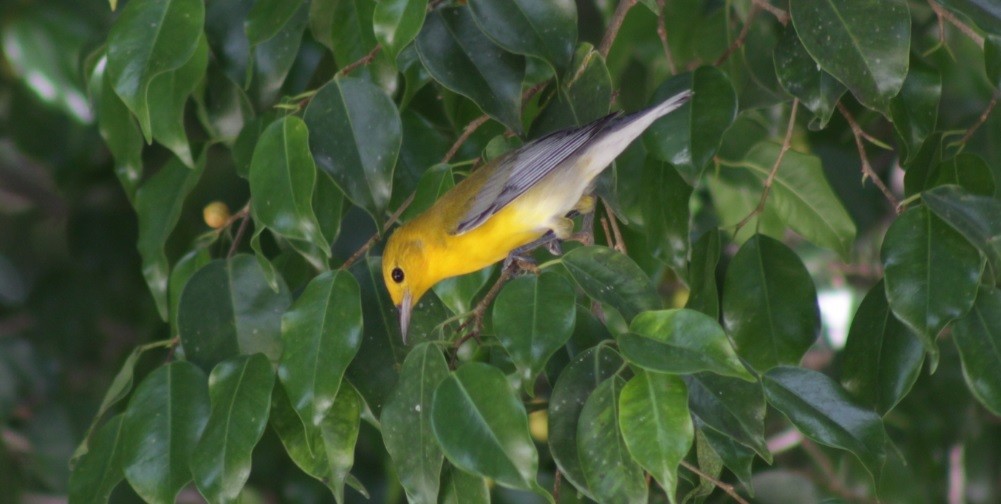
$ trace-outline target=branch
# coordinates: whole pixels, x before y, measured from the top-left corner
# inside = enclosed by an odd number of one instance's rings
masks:
[[[863,184],[867,177],[871,179],[898,213],[902,210],[899,207],[899,202],[890,190],[874,171],[868,159],[863,141],[864,133],[854,118],[842,103],[838,102],[837,106],[839,111],[850,125],[861,160],[861,169],[863,173]]]
[[[657,0],[658,8],[659,8],[657,32],[660,39],[661,43],[669,69],[672,75],[676,74],[677,70],[673,58],[668,42],[665,20],[665,16],[666,4],[665,0]]]
[[[999,97],[999,93],[995,91],[986,109],[982,113],[976,123],[969,128],[959,142],[959,144],[966,144],[972,137],[979,127],[983,125],[987,120],[989,116],[997,104]]]
[[[372,62],[382,49],[381,45],[377,44],[369,53],[356,61],[349,64],[341,69],[337,73],[338,76],[346,76],[358,68],[367,65]]]
[[[723,482],[704,472],[702,470],[685,460],[682,460],[680,465],[704,479],[711,482],[718,488],[722,490],[726,493],[733,499],[740,504],[749,504],[748,501],[741,497],[737,492],[734,486]]]
[[[242,219],[241,223],[233,240],[230,248],[227,254],[227,258],[232,257],[236,252],[249,225],[250,219],[249,215],[251,202],[248,200],[247,204],[242,209],[232,216],[226,224],[219,229],[226,229],[234,223],[238,219]]]
[[[610,49],[614,41],[628,11],[636,4],[638,0],[620,0],[614,12],[604,36],[599,46],[598,52],[604,57],[607,57]]]
[[[965,35],[975,42],[980,48],[983,48],[985,42],[984,37],[980,35],[974,30],[960,20],[950,12],[942,7],[934,0],[928,0],[929,5],[940,19],[944,19],[948,21],[961,31]]]
[[[340,266],[339,270],[347,270],[371,248],[379,239],[381,235],[386,233],[398,220],[400,216],[410,205],[413,201],[417,191],[413,191],[407,198],[383,225],[381,233],[377,232],[358,249]]]
[[[774,15],[783,26],[787,25],[790,20],[790,15],[786,11],[771,4],[766,0],[752,0],[752,3],[756,6]]]
[[[490,118],[487,114],[483,114],[469,123],[464,129],[462,133],[454,143],[444,157],[442,158],[441,163],[448,163],[456,154],[461,147],[477,129],[489,120]]]
[[[853,502],[874,503],[878,502],[865,495],[861,495],[847,487],[839,478],[832,462],[822,450],[810,440],[804,437],[800,445],[810,458],[815,462],[822,472],[822,477],[819,481],[830,491],[847,500]]]
[[[777,172],[787,151],[791,148],[791,140],[799,104],[799,100],[794,98],[791,110],[786,132],[781,149],[771,170],[765,181],[759,202],[755,209],[737,224],[734,232],[735,236],[750,220],[764,211],[765,205]]]
[[[714,64],[714,66],[719,66],[727,60],[731,54],[744,45],[752,22],[759,12],[761,8],[759,4],[755,3],[752,7],[746,19],[738,36],[717,60]]]

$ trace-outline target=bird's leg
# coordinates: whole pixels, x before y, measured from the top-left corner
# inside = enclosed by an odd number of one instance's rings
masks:
[[[516,263],[509,263],[505,260],[500,276],[492,287],[469,314],[469,318],[459,326],[458,332],[462,332],[467,328],[470,330],[464,334],[454,343],[453,348],[452,367],[454,368],[455,360],[458,350],[464,343],[470,339],[475,339],[480,344],[480,335],[483,325],[483,319],[489,306],[499,293],[504,284],[522,267]]]
[[[573,211],[583,215],[581,230],[568,238],[568,239],[577,241],[585,245],[593,245],[594,241],[593,234],[593,225],[597,198],[589,193],[581,197]]]

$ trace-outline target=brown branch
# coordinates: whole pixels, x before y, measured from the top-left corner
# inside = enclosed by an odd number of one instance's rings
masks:
[[[512,261],[511,264],[505,264],[498,279],[487,293],[477,304],[471,313],[471,318],[459,326],[459,332],[466,328],[470,328],[470,330],[459,338],[453,346],[454,352],[450,364],[454,369],[458,350],[464,343],[470,339],[475,338],[479,341],[479,335],[483,325],[483,320],[486,310],[497,296],[501,289],[512,276],[519,267],[516,261]]]
[[[607,29],[600,43],[598,52],[604,57],[607,57],[610,49],[615,39],[627,13],[639,0],[620,0],[611,18]]]
[[[349,64],[338,71],[337,76],[345,76],[362,66],[370,64],[380,52],[382,48],[380,44],[377,44],[370,52],[361,58]]]
[[[627,249],[614,213],[610,211],[607,203],[603,198],[602,201],[608,219],[607,219],[611,226],[612,236],[615,238],[611,246],[620,253],[627,254]],[[605,227],[607,237],[608,226]],[[605,226],[605,220],[603,217],[603,226]]]
[[[759,12],[761,8],[756,2],[752,7],[746,19],[738,36],[715,62],[713,66],[719,66],[727,60],[731,56],[730,55],[745,44],[751,24]]]
[[[237,219],[242,219],[241,223],[233,240],[227,254],[227,258],[232,257],[236,252],[242,239],[246,232],[250,221],[250,214],[249,216],[251,202],[249,201],[240,211],[233,215],[227,223],[221,229],[227,229]]]
[[[386,233],[398,220],[404,211],[408,208],[415,198],[416,190],[410,194],[398,208],[383,225],[381,233],[376,233],[371,237],[358,249],[340,266],[339,270],[345,270],[349,268],[373,246],[379,239],[381,235]]]
[[[999,97],[999,93],[995,92],[992,97],[986,109],[981,114],[977,122],[969,128],[959,142],[959,144],[966,144],[971,139],[974,134],[987,120],[989,116],[997,104]]]
[[[861,161],[861,169],[863,173],[863,183],[867,178],[871,179],[898,213],[901,211],[898,201],[891,191],[874,171],[868,159],[863,141],[863,133],[862,129],[844,105],[840,101],[837,105],[838,109],[849,124],[852,131]]]
[[[733,499],[740,504],[749,504],[747,500],[746,500],[738,494],[734,486],[723,482],[716,478],[704,472],[699,468],[685,460],[682,460],[680,465],[693,473],[710,482],[718,488],[722,490],[726,493]]]
[[[773,5],[766,0],[752,0],[752,3],[756,6],[774,15],[783,26],[787,25],[790,20],[790,16],[787,11]]]
[[[786,153],[791,147],[792,134],[794,130],[796,116],[798,111],[799,99],[793,99],[792,106],[786,132],[780,151],[765,181],[759,202],[755,209],[740,221],[736,226],[734,234],[736,235],[741,229],[745,225],[753,218],[763,212],[772,185],[779,168]]]
[[[456,154],[461,147],[478,128],[487,122],[490,118],[487,114],[483,114],[472,121],[465,127],[462,133],[451,147],[444,157],[442,158],[441,163],[448,163]]]
[[[979,34],[969,26],[964,23],[950,12],[942,7],[934,0],[928,0],[929,5],[940,19],[944,19],[948,21],[957,28],[965,35],[975,42],[979,47],[983,48],[985,42],[984,37]]]
[[[804,437],[801,442],[800,445],[810,458],[815,462],[822,472],[822,476],[819,480],[828,490],[851,502],[876,503],[877,501],[865,495],[861,495],[847,487],[840,479],[831,461],[823,451],[815,444],[810,440]]]
[[[673,58],[667,39],[667,33],[665,20],[666,0],[657,0],[657,4],[659,9],[658,18],[657,33],[661,43],[669,69],[672,75],[676,74],[677,70]]]

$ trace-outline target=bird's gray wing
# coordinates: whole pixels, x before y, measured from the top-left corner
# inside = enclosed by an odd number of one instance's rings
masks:
[[[469,209],[455,230],[455,234],[461,234],[475,229],[496,213],[536,184],[563,162],[576,153],[612,121],[619,117],[622,113],[614,113],[577,129],[557,131],[527,144],[521,148],[502,157],[491,175],[476,195]]]

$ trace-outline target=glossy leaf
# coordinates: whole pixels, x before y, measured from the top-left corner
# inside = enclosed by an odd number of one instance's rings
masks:
[[[582,409],[578,423],[577,440],[581,466],[589,487],[598,502],[646,503],[648,492],[642,468],[632,459],[622,435],[620,423],[620,394],[626,384],[622,377],[614,376],[603,382],[593,391]]]
[[[197,47],[205,17],[205,5],[199,0],[138,0],[128,2],[113,25],[108,36],[108,60],[107,73],[116,92],[129,109],[135,114],[147,141],[152,139],[151,115],[149,108],[150,84],[157,76],[179,68],[191,58]]]
[[[362,58],[374,49],[378,41],[374,31],[374,14],[378,3],[371,0],[310,0],[309,24],[311,33],[316,40],[330,49],[338,66],[342,68]],[[354,74],[387,90],[391,90],[395,83],[396,76],[392,64],[381,55],[377,55],[371,64],[358,68]]]
[[[327,416],[319,426],[320,435],[329,469],[329,476],[321,479],[331,488],[337,503],[344,503],[344,487],[350,480],[350,471],[354,463],[355,448],[360,429],[360,421],[363,404],[360,394],[347,382],[340,388],[333,404]]]
[[[271,364],[262,353],[248,356],[241,356],[221,362],[212,371],[209,377],[209,394],[212,406],[204,431],[191,453],[190,467],[198,490],[209,502],[236,502],[251,472],[251,456],[254,448],[264,432],[270,409],[271,393],[275,379]]]
[[[374,35],[391,59],[395,61],[398,54],[411,42],[415,39],[423,26],[428,0],[385,0],[376,4],[373,14]]]
[[[122,438],[123,414],[118,414],[108,419],[94,434],[90,450],[78,463],[71,474],[69,482],[69,499],[74,502],[107,502],[113,490],[124,478],[122,463],[123,442]]]
[[[205,376],[197,366],[185,361],[176,361],[157,368],[144,379],[137,388],[124,415],[122,436],[123,444],[122,462],[125,476],[134,490],[144,499],[151,502],[173,502],[180,491],[192,478],[188,464],[189,458],[209,416],[209,399]]]
[[[435,80],[447,88],[469,98],[485,112],[514,131],[521,132],[521,87],[525,72],[524,58],[507,53],[487,37],[476,24],[469,8],[442,8],[429,13],[422,29],[416,40],[416,46],[422,62]]]
[[[253,77],[251,90],[255,95],[257,103],[264,105],[270,105],[275,102],[287,77],[299,54],[300,45],[308,22],[308,5],[300,3],[300,7],[295,11],[289,21],[282,26],[274,36],[251,47],[253,58]]]
[[[855,403],[846,391],[825,375],[809,369],[782,366],[771,370],[764,376],[763,385],[769,403],[789,419],[803,434],[819,443],[848,451],[855,455],[866,468],[875,482],[879,482],[886,456],[885,450],[886,436],[880,415]]]
[[[942,90],[942,77],[939,71],[918,59],[913,59],[901,90],[890,102],[890,111],[898,141],[904,153],[904,163],[916,156],[922,144],[935,130]]]
[[[483,363],[472,362],[464,365],[441,382],[434,392],[431,421],[434,434],[448,460],[460,469],[493,479],[500,485],[529,490],[539,487],[535,480],[538,466],[538,455],[529,434],[527,415],[521,402],[514,394],[500,370]]]
[[[149,287],[161,317],[166,320],[168,316],[168,302],[167,291],[169,275],[169,262],[164,248],[170,235],[180,218],[185,198],[193,189],[201,177],[205,165],[201,161],[194,170],[187,168],[178,158],[174,158],[137,190],[135,204],[139,225],[138,249],[143,261],[143,275]]]
[[[1001,413],[1001,290],[994,288],[982,288],[971,311],[953,324],[953,334],[955,343],[962,360],[963,374],[968,387],[975,397],[989,410],[995,414]]]
[[[612,93],[611,77],[605,63],[605,59],[589,43],[582,43],[574,53],[571,68],[576,69],[571,78],[562,80],[548,104],[538,115],[532,125],[530,137],[537,138],[547,133],[565,128],[584,125],[608,114]]]
[[[935,341],[942,329],[952,320],[965,314],[974,303],[980,278],[984,268],[984,262],[979,253],[963,236],[924,207],[916,207],[906,211],[895,220],[887,231],[882,245],[881,256],[884,267],[887,300],[894,314],[920,337],[931,357],[930,367],[933,371],[937,364],[938,351]]]
[[[180,258],[171,270],[168,288],[169,316],[170,327],[173,335],[179,335],[178,314],[181,295],[185,286],[192,275],[212,260],[209,250],[202,248],[192,251]]]
[[[846,85],[860,102],[872,109],[885,112],[891,99],[901,90],[908,70],[911,23],[907,3],[903,0],[867,1],[835,3],[824,0],[805,0],[790,4],[790,14],[797,33],[806,49],[822,68]]]
[[[720,243],[719,232],[714,228],[704,233],[693,245],[687,276],[690,292],[685,308],[699,311],[715,319],[719,319],[719,295],[716,277],[716,271],[720,256]]]
[[[689,404],[691,411],[696,418],[718,432],[752,449],[765,460],[770,462],[772,458],[764,439],[764,422],[766,411],[765,399],[759,384],[708,373],[697,373],[686,378],[689,392]]]
[[[790,150],[786,152],[773,180],[766,207],[780,217],[785,224],[815,244],[836,251],[844,258],[849,257],[856,232],[855,224],[828,182],[823,171],[820,158]],[[747,171],[763,185],[768,178],[782,147],[774,142],[762,142],[753,147],[742,160],[722,160],[723,166]]]
[[[693,190],[672,166],[664,162],[648,161],[644,166],[642,178],[644,187],[643,216],[646,232],[652,247],[654,256],[663,261],[681,277],[687,274],[688,257],[690,250],[689,236],[690,232],[690,220],[689,203]]]
[[[985,65],[985,69],[988,79],[996,89],[1001,90],[1001,36],[997,35],[989,34],[985,38],[984,51]]]
[[[701,371],[709,371],[754,382],[754,379],[741,363],[722,328],[715,320],[697,311],[685,309],[675,309],[643,312],[633,319],[628,332],[617,336],[621,352],[630,363],[651,371],[676,374],[688,374]]]
[[[595,346],[587,349],[577,356],[560,374],[549,401],[548,418],[548,438],[551,455],[565,478],[586,495],[592,496],[581,463],[580,451],[577,443],[578,429],[578,421],[587,399],[600,384],[616,374],[624,364],[622,358],[613,350],[606,346]]]
[[[208,59],[208,47],[205,37],[201,36],[195,51],[187,62],[179,68],[159,75],[149,84],[147,101],[152,135],[153,139],[169,149],[189,167],[194,168],[195,166],[185,128],[185,108],[188,98],[204,80]]]
[[[752,475],[752,469],[755,453],[752,449],[711,428],[703,428],[705,424],[696,423],[697,437],[702,438],[705,445],[715,453],[723,463],[725,467],[729,469],[753,496]]]
[[[304,120],[310,132],[309,145],[318,166],[329,174],[341,190],[354,204],[362,207],[379,221],[387,208],[392,190],[393,173],[402,139],[400,118],[395,105],[381,90],[365,80],[352,77],[336,79],[323,86],[312,99],[305,113]]]
[[[345,371],[360,347],[363,325],[360,291],[357,282],[348,272],[336,271],[322,274],[311,280],[304,290],[281,319],[281,330],[284,347],[279,368],[279,376],[290,400],[304,422],[317,426],[321,424],[335,400]]]
[[[695,72],[678,75],[666,81],[655,91],[651,104],[656,104],[687,89],[694,91],[692,99],[680,108],[655,122],[643,136],[645,144],[653,157],[673,164],[687,181],[694,181],[719,148],[722,135],[735,119],[737,111],[737,96],[727,75],[714,67],[700,67]]]
[[[803,45],[792,26],[787,26],[780,41],[775,46],[773,53],[773,61],[777,78],[784,90],[801,101],[804,106],[815,115],[810,124],[812,129],[821,129],[825,128],[846,88],[829,73],[820,68]]]
[[[290,304],[289,294],[283,282],[279,282],[279,289],[276,293],[267,284],[259,265],[251,255],[239,254],[229,259],[212,261],[195,273],[187,283],[181,296],[178,322],[181,340],[187,358],[205,369],[212,369],[217,363],[239,354],[263,353],[273,362],[277,362],[282,350],[280,328],[282,315]]]
[[[486,479],[454,468],[449,468],[442,478],[441,498],[437,501],[443,504],[490,504],[490,490]]]
[[[888,413],[911,389],[918,377],[924,358],[924,349],[919,339],[893,315],[886,300],[885,288],[881,280],[869,291],[855,314],[843,353],[843,367],[841,383],[860,403],[873,409],[882,416]]]
[[[443,455],[432,430],[432,401],[434,390],[449,374],[448,367],[440,350],[432,343],[422,343],[411,350],[403,364],[399,385],[389,397],[380,417],[383,438],[410,503],[434,503],[438,501],[443,459]]]
[[[797,255],[781,242],[762,235],[757,235],[745,243],[736,254],[728,267],[723,294],[723,320],[740,356],[760,372],[781,364],[796,364],[819,335],[820,318],[816,292],[812,279]]]
[[[1001,213],[1001,200],[970,194],[958,188],[946,186],[923,193],[922,199],[933,213],[961,234],[969,243],[974,245],[986,258],[996,278],[1001,278],[1001,222],[998,218]]]
[[[531,396],[535,379],[553,354],[569,340],[573,332],[575,320],[575,294],[572,284],[561,275],[551,272],[546,272],[538,276],[531,275],[518,277],[506,284],[497,297],[493,305],[493,323],[498,339],[518,369],[524,387]]]
[[[619,399],[619,423],[623,439],[633,459],[652,475],[665,491],[673,503],[677,484],[677,467],[693,445],[694,429],[688,407],[688,393],[684,382],[679,377],[655,372],[643,372],[633,377],[622,389]]]
[[[114,159],[114,167],[115,173],[129,200],[134,203],[135,194],[139,186],[143,172],[142,152],[144,144],[142,133],[129,110],[115,92],[111,84],[111,80],[105,71],[101,76],[100,92],[96,100],[98,104],[97,112],[98,128]]]
[[[992,196],[995,191],[995,182],[990,168],[984,160],[976,154],[965,152],[961,152],[955,156],[938,164],[933,170],[934,182],[925,188],[930,189],[943,185],[958,185],[964,190],[974,195],[983,196]],[[934,213],[936,208],[929,204]],[[928,198],[924,198],[927,204]]]
[[[503,48],[514,53],[541,58],[550,63],[559,75],[567,70],[573,54],[577,36],[577,12],[575,4],[572,0],[555,0],[544,2],[532,0],[470,0],[470,7],[476,22],[487,35]]]
[[[983,28],[997,34],[1001,33],[1001,6],[991,0],[942,0],[941,4],[953,11],[965,15]]]
[[[594,300],[608,304],[617,309],[628,322],[640,312],[659,308],[661,303],[648,277],[631,258],[606,247],[598,246],[579,247],[564,255],[561,261],[577,284]]]
[[[257,45],[276,36],[279,32],[293,17],[302,4],[304,0],[256,0],[247,16],[245,24],[245,32],[251,45]]]

